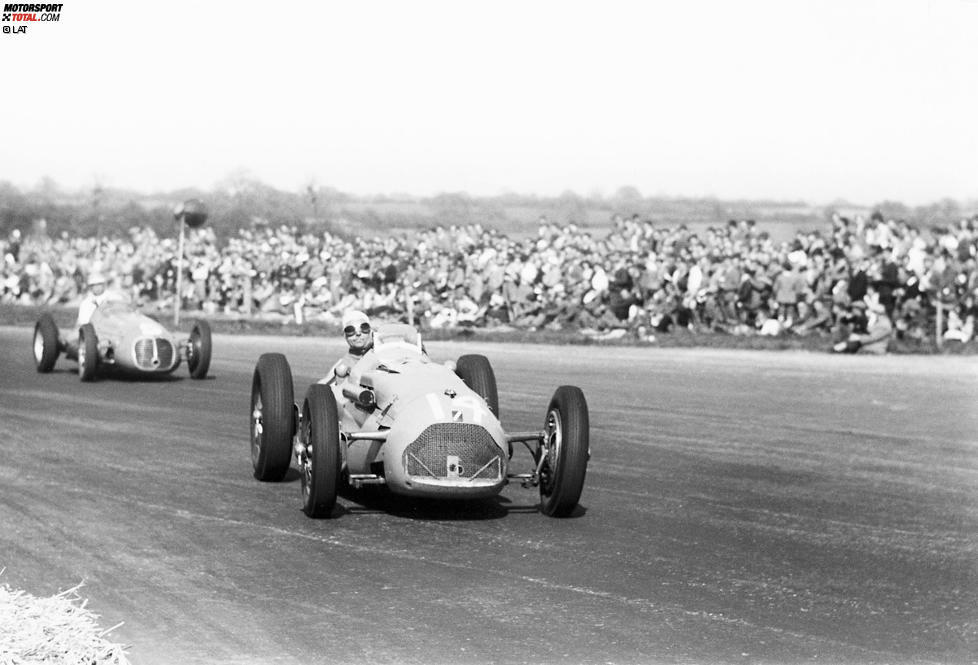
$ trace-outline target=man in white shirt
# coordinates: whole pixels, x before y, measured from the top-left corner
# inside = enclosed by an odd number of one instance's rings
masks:
[[[93,271],[89,276],[87,282],[88,292],[83,298],[79,305],[77,321],[75,327],[76,332],[83,325],[89,323],[93,314],[99,306],[109,299],[106,289],[106,280],[103,274],[97,271]]]
[[[78,314],[73,333],[64,345],[66,356],[73,359],[77,357],[79,328],[90,322],[93,315],[98,308],[108,301],[116,301],[124,299],[121,294],[107,290],[107,281],[103,273],[94,269],[89,275],[87,282],[88,291],[79,304]]]

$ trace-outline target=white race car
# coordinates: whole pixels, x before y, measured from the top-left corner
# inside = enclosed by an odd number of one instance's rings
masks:
[[[65,343],[53,318],[49,313],[42,314],[35,326],[33,349],[38,372],[45,373],[52,371],[61,353],[78,362],[78,373],[81,381],[93,381],[99,371],[109,368],[131,374],[154,375],[171,373],[178,368],[182,359],[186,359],[191,379],[204,379],[210,366],[212,341],[210,327],[205,320],[196,321],[188,337],[179,338],[154,319],[141,313],[125,301],[108,301],[96,309],[89,323],[80,326],[77,347]]]
[[[251,402],[251,450],[255,478],[264,481],[283,480],[293,460],[301,473],[303,509],[310,518],[331,516],[341,483],[356,487],[369,484],[385,485],[392,493],[421,497],[476,498],[496,496],[510,480],[519,480],[524,487],[539,487],[542,513],[555,517],[571,515],[582,493],[589,456],[589,416],[584,394],[575,386],[560,386],[553,395],[540,431],[506,433],[499,420],[499,402],[494,372],[484,355],[462,355],[457,362],[436,363],[426,355],[418,331],[405,324],[383,324],[374,331],[374,347],[351,368],[339,363],[329,376],[310,386],[301,404],[295,402],[291,369],[284,355],[270,352],[260,357],[253,375]],[[514,443],[523,443],[532,456],[532,468],[524,474],[509,471]]]

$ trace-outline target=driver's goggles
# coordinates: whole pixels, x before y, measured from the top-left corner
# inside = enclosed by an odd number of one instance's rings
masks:
[[[359,329],[352,325],[344,327],[344,334],[349,337],[354,335],[358,333],[367,334],[371,333],[371,327],[368,323],[364,323],[359,326]]]

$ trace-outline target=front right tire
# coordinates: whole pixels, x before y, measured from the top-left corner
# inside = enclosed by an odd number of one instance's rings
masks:
[[[42,373],[48,373],[52,371],[59,355],[59,332],[56,324],[50,313],[43,313],[35,325],[33,348],[37,372]]]
[[[321,384],[313,384],[309,389],[303,406],[302,427],[299,439],[305,450],[301,456],[303,511],[311,518],[329,517],[334,509],[341,477],[342,458],[340,447],[338,410],[334,394],[329,386]]]
[[[194,324],[187,342],[187,359],[189,372],[192,379],[204,379],[207,375],[211,359],[212,339],[210,326],[206,320],[198,320]]]
[[[294,391],[291,370],[286,357],[279,353],[261,354],[253,374],[250,420],[251,440],[251,453],[255,478],[262,481],[281,481],[289,470],[292,454],[292,438],[295,430],[294,417]]]
[[[78,369],[79,377],[82,382],[89,382],[95,379],[99,359],[98,352],[98,342],[96,333],[93,325],[89,323],[81,326],[79,331],[78,350]]]

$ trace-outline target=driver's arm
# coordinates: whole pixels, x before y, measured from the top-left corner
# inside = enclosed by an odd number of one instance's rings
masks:
[[[97,307],[97,305],[93,298],[85,297],[79,305],[78,316],[75,328],[78,329],[83,325],[89,323],[93,314]]]

